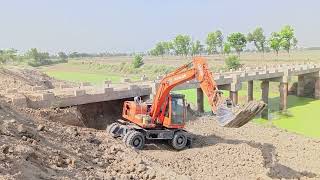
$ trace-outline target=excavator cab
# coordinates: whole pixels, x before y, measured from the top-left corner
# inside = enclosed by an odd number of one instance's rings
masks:
[[[185,124],[186,115],[185,96],[182,94],[170,94],[168,97],[168,102],[169,102],[167,106],[165,116],[163,122],[163,126],[167,127],[168,128],[183,128]]]

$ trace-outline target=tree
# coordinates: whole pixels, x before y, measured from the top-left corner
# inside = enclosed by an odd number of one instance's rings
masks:
[[[162,45],[165,51],[165,54],[170,54],[170,52],[173,48],[173,43],[171,42],[162,42]]]
[[[165,53],[165,49],[164,44],[163,42],[159,42],[157,43],[155,48],[151,50],[151,54],[155,56],[163,56]]]
[[[229,43],[224,43],[223,48],[223,53],[228,54],[230,54],[231,51],[231,47]]]
[[[140,67],[144,64],[142,55],[136,55],[135,54],[134,59],[132,63],[133,67],[135,68],[139,68]]]
[[[63,60],[64,61],[69,57],[65,54],[67,53],[62,52],[58,52],[58,55],[59,59]]]
[[[269,44],[270,48],[276,52],[277,55],[277,57],[281,46],[280,44],[282,40],[280,34],[276,32],[273,32],[271,35],[270,39],[269,40]]]
[[[173,41],[173,48],[176,54],[178,55],[182,55],[187,56],[189,54],[191,42],[191,38],[187,35],[179,35],[175,37]]]
[[[296,46],[297,42],[297,40],[294,35],[294,30],[291,26],[287,25],[283,27],[279,33],[279,34],[281,38],[280,46],[284,49],[289,53],[290,53],[290,49],[295,46]]]
[[[263,29],[260,27],[256,28],[252,33],[248,33],[247,37],[247,41],[249,42],[253,42],[254,44],[254,45],[259,52],[263,52],[264,53],[265,51],[266,37],[265,37]]]
[[[75,58],[80,57],[80,54],[77,52],[73,52],[69,54],[69,58]]]
[[[203,50],[203,46],[198,39],[197,41],[193,42],[192,41],[191,50],[191,54],[192,56],[197,55],[199,55]]]
[[[206,41],[207,46],[207,50],[208,54],[213,54],[217,52],[217,47],[220,47],[221,51],[223,47],[223,36],[221,31],[219,29],[218,31],[209,33],[207,36]]]
[[[25,56],[31,60],[29,63],[29,65],[33,66],[37,66],[50,64],[49,57],[49,53],[47,52],[40,52],[35,48],[31,48],[26,54]]]
[[[223,44],[224,46],[223,42],[224,38],[222,32],[219,30],[216,31],[217,43],[218,47],[220,47],[221,54],[223,51]]]
[[[0,63],[5,63],[11,61],[16,61],[18,59],[17,52],[19,52],[15,49],[11,48],[11,49],[0,50]]]
[[[242,66],[241,65],[241,64],[238,56],[236,56],[232,55],[234,56],[229,56],[229,57],[225,59],[225,63],[228,69],[237,69]]]
[[[243,50],[243,49],[246,45],[247,41],[245,35],[239,32],[235,33],[232,33],[232,34],[228,36],[228,41],[231,47],[235,49],[238,55],[239,57],[240,55],[240,54]]]

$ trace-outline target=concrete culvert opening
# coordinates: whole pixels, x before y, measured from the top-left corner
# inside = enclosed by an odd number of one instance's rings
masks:
[[[47,109],[41,109],[36,112],[39,116],[51,120],[49,121],[58,122],[68,125],[84,127],[93,128],[101,130],[106,129],[107,126],[117,120],[122,118],[122,109],[124,101],[133,100],[133,98],[126,98],[124,99],[93,103],[86,104],[63,108]]]
[[[122,99],[110,101],[93,103],[88,104],[80,105],[77,106],[77,110],[80,115],[80,119],[85,127],[93,128],[103,130],[101,129],[106,129],[107,125],[108,125],[114,122],[122,117],[122,109],[124,101],[133,100],[133,98],[125,98],[127,99]]]
[[[40,113],[41,116],[55,122],[59,122],[64,124],[76,126],[92,128],[102,130],[106,129],[107,126],[112,123],[119,119],[122,119],[122,111],[123,105],[125,101],[133,101],[133,98],[124,98],[126,99],[121,99],[109,101],[100,102],[84,104],[66,108],[46,109],[41,110]],[[190,107],[190,105],[187,105],[187,116],[186,122],[194,120],[202,114]],[[149,96],[144,96],[146,97],[142,97],[142,101],[145,102],[149,100]]]

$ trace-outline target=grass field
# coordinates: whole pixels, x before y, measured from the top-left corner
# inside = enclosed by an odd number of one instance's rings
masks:
[[[70,62],[72,63],[57,64],[59,65],[50,66],[43,68],[39,69],[44,72],[50,76],[56,78],[56,79],[65,80],[73,82],[90,82],[94,84],[101,84],[106,80],[110,80],[114,83],[119,83],[124,76],[120,76],[118,72],[114,70],[113,66],[107,67],[92,65],[83,64],[74,62]],[[140,76],[133,74],[124,75],[126,76],[133,80],[138,80]]]
[[[110,80],[115,83],[120,82],[121,78],[120,76],[107,74],[93,73],[72,72],[60,71],[47,71],[46,74],[49,74],[47,75],[57,78],[55,79],[65,80],[73,82],[90,82],[94,84],[99,84],[103,82],[105,80]]]

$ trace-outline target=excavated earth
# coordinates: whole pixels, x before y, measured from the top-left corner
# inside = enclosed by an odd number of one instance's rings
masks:
[[[251,122],[241,128],[233,129],[219,127],[212,116],[203,115],[197,118],[191,118],[187,125],[187,130],[191,132],[193,137],[193,148],[177,151],[173,150],[163,142],[147,145],[144,150],[136,151],[130,148],[125,147],[120,139],[114,139],[105,133],[102,127],[112,122],[118,116],[109,112],[117,113],[122,110],[113,109],[117,106],[99,105],[90,105],[86,107],[76,107],[60,109],[44,109],[38,110],[14,107],[1,99],[0,104],[0,179],[320,179],[320,140],[308,138],[269,126],[263,126]],[[53,86],[42,85],[51,89],[57,81],[35,71],[26,74],[22,78],[12,77],[6,73],[0,74],[0,81],[6,82],[6,86],[2,85],[1,88],[14,87],[29,88],[46,80]],[[25,79],[31,77],[32,82]],[[111,110],[103,111],[104,107]],[[22,73],[15,69],[15,73]],[[6,89],[1,89],[2,94]]]

